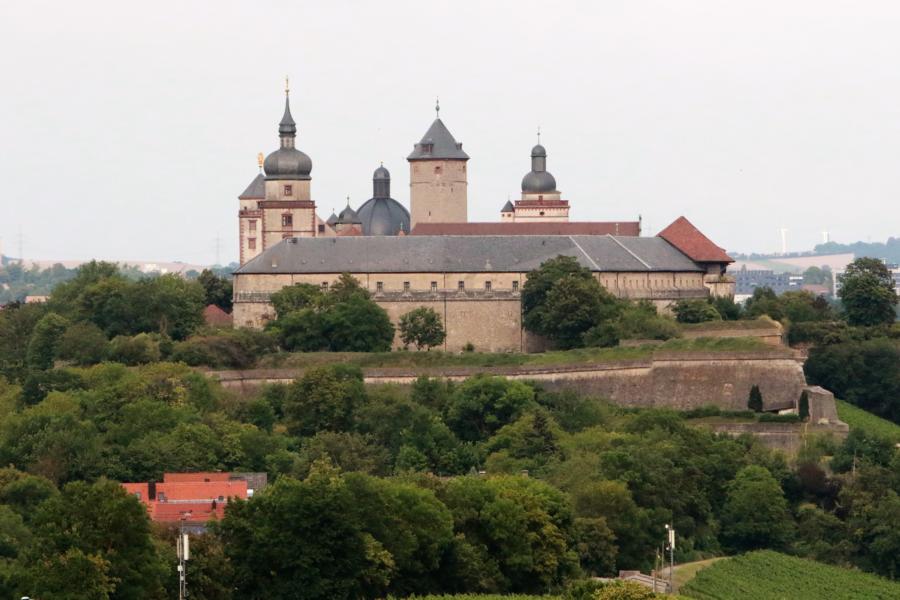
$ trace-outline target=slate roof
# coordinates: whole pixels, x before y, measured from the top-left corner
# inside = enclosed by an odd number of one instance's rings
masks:
[[[619,236],[534,236],[528,235],[486,236],[373,236],[318,238],[289,238],[273,246],[238,269],[237,274],[338,273],[437,272],[524,272],[537,268],[544,262],[559,255],[572,256],[582,265],[594,271],[617,272],[673,271],[686,272],[703,271],[699,266],[663,239]]]
[[[439,117],[432,124],[419,143],[414,146],[414,151],[408,156],[406,160],[424,160],[445,159],[468,160],[469,156],[462,150],[462,144],[457,142]],[[432,144],[432,149],[430,153],[425,151],[426,144]]]
[[[730,263],[735,262],[723,249],[715,244],[695,227],[689,220],[681,216],[657,235],[666,240],[694,261],[701,262]]]
[[[254,178],[244,191],[244,192],[240,194],[239,199],[265,199],[265,176],[261,173]]]
[[[640,222],[540,222],[520,221],[518,222],[479,222],[457,223],[417,223],[410,235],[599,235],[640,236]]]

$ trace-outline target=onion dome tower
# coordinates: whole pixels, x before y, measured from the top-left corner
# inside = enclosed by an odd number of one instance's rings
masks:
[[[521,184],[521,200],[517,200],[512,207],[509,202],[501,210],[501,221],[509,221],[556,222],[569,220],[569,204],[567,200],[562,199],[554,176],[546,170],[547,151],[540,141],[540,129],[538,129],[538,143],[531,149],[531,169],[523,178]]]
[[[391,235],[404,235],[410,233],[410,215],[406,208],[390,196],[390,172],[382,165],[373,173],[373,197],[365,202],[359,209],[357,213],[361,223],[363,234],[380,236]]]

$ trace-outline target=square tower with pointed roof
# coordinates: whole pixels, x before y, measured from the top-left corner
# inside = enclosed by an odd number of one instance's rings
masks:
[[[424,222],[462,223],[467,222],[467,162],[469,157],[462,149],[462,143],[458,143],[439,117],[439,104],[436,108],[438,115],[419,143],[415,144],[413,152],[406,158],[410,164],[410,213],[412,226]]]

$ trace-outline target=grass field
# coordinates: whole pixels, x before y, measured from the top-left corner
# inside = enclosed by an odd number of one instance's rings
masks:
[[[560,596],[543,596],[521,595],[508,595],[490,594],[486,595],[470,594],[460,594],[458,595],[437,595],[417,596],[407,597],[406,600],[561,600]],[[394,596],[389,596],[387,600],[393,600]]]
[[[687,331],[695,332],[702,331],[741,330],[750,330],[771,329],[775,330],[780,329],[780,325],[776,322],[767,318],[762,318],[758,319],[754,319],[726,321],[710,321],[699,323],[679,323],[679,327]]]
[[[859,429],[870,435],[882,437],[890,440],[896,443],[900,442],[900,426],[892,422],[879,417],[845,401],[837,400],[837,409],[839,418],[850,426],[851,429]]]
[[[679,592],[683,596],[700,600],[883,600],[900,598],[900,584],[877,576],[857,571],[831,566],[770,551],[758,551],[735,557],[721,560],[699,571]]]
[[[259,361],[258,368],[307,368],[337,363],[353,364],[363,368],[493,367],[514,366],[547,366],[552,365],[601,363],[643,359],[660,352],[752,352],[772,350],[771,346],[765,344],[754,338],[697,338],[693,339],[673,339],[661,344],[635,347],[589,348],[529,354],[515,353],[450,353],[437,351],[423,352],[343,353],[339,352],[285,353],[266,356]]]

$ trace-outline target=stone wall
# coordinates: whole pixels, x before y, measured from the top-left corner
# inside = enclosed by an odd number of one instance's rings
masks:
[[[547,388],[556,390],[571,389],[581,393],[607,398],[622,406],[641,407],[668,407],[684,410],[712,404],[726,410],[746,410],[750,387],[755,384],[760,386],[766,410],[793,409],[806,385],[801,366],[784,352],[761,353],[685,353],[643,360],[603,364],[564,365],[547,367],[461,368],[427,369],[366,369],[365,377],[366,384],[410,384],[420,375],[436,376],[458,381],[479,373],[487,373],[520,380],[535,380]],[[288,382],[301,375],[303,371],[287,369],[220,371],[210,373],[228,387],[254,387],[267,382]]]

